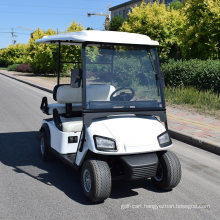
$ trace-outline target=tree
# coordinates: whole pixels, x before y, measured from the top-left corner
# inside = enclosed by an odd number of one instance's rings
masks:
[[[182,45],[181,45],[184,57],[187,58],[213,59],[220,59],[220,0],[187,0],[185,4],[184,12],[187,19],[184,28],[185,31],[182,34]]]
[[[63,57],[65,61],[72,62],[81,62],[81,53],[80,48],[79,46],[67,45],[63,45],[61,49],[61,57]],[[67,32],[74,32],[81,31],[84,29],[82,25],[80,23],[76,23],[74,20],[68,28],[67,27]],[[62,64],[62,72],[68,73],[66,72],[68,72],[72,69],[80,68],[80,65],[76,64]]]
[[[0,50],[0,66],[5,66],[16,63],[25,63],[25,62],[29,63],[33,71],[38,74],[53,73],[57,72],[57,65],[58,67],[57,60],[58,56],[57,49],[57,45],[47,44],[36,44],[35,41],[45,36],[51,35],[55,35],[57,33],[53,30],[49,28],[46,32],[40,29],[38,29],[32,33],[28,43],[29,44],[25,45],[21,44],[11,45],[7,48]],[[81,58],[80,50],[78,46],[73,46],[63,45],[61,49],[61,59],[66,61],[75,62],[75,61],[80,62]],[[81,24],[78,24],[73,21],[69,27],[68,26],[67,32],[81,31],[83,28]],[[61,72],[64,73],[68,72],[71,68],[76,68],[74,64],[61,64]],[[77,67],[78,69],[78,64]]]
[[[113,17],[112,21],[111,19],[109,30],[112,31],[119,31],[124,21],[124,19],[117,15],[118,16]]]
[[[3,48],[5,49],[0,50],[0,66],[7,66],[13,64],[18,64],[25,63],[26,61],[26,52],[27,46],[24,44],[16,44],[14,45],[9,45],[8,48]]]
[[[184,7],[184,3],[179,1],[180,0],[176,0],[172,2],[169,4],[169,8],[170,7],[176,10],[182,9]]]
[[[35,73],[41,74],[50,73],[56,73],[57,71],[58,64],[57,62],[58,58],[57,45],[47,44],[37,44],[34,42],[38,39],[42,38],[44,36],[53,35],[57,33],[53,30],[49,28],[46,32],[42,30],[38,29],[33,33],[28,43],[27,58],[28,62]],[[75,46],[62,45],[61,50],[61,59],[64,61],[74,62],[75,61],[80,61],[80,54],[79,47]],[[79,25],[73,21],[69,27],[67,28],[67,32],[71,32],[83,30],[83,28],[80,23]],[[61,64],[61,73],[64,74],[74,67],[74,65],[72,64]]]
[[[79,23],[78,25],[74,20],[68,28],[67,27],[67,32],[73,32],[80,31],[84,29],[82,25]]]
[[[27,51],[27,60],[34,72],[39,74],[46,73],[55,73],[57,68],[56,56],[57,52],[56,45],[42,44],[37,44],[36,45],[35,40],[42,38],[44,36],[53,35],[57,33],[53,30],[49,29],[45,32],[39,29],[32,33],[32,35],[30,39],[29,39]]]
[[[182,29],[185,19],[180,10],[175,10],[171,8],[157,2],[147,4],[143,2],[139,7],[134,7],[129,15],[128,19],[122,24],[121,30],[124,31],[143,34],[148,35],[151,39],[159,41],[160,45],[160,58],[165,59],[172,57],[177,58],[180,56],[179,51],[180,40],[179,39],[179,35]]]

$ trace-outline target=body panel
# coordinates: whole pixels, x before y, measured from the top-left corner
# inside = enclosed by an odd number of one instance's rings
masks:
[[[49,121],[49,122],[44,120],[43,123],[44,123],[48,124],[50,131],[51,136],[50,134],[51,141],[50,139],[51,146],[49,146],[58,152],[58,153],[63,154],[76,153],[78,145],[78,143],[68,143],[68,137],[71,136],[77,136],[79,141],[81,132],[63,132],[58,129],[55,125],[53,121]]]
[[[126,115],[122,116],[114,116],[103,119],[98,119],[92,122],[90,126],[86,127],[86,135],[82,153],[77,151],[76,164],[80,165],[84,156],[89,149],[92,152],[97,154],[108,155],[124,155],[145,153],[165,150],[171,147],[172,145],[162,148],[159,145],[157,137],[162,133],[166,131],[165,127],[154,117],[150,116],[145,116]],[[100,151],[96,149],[93,137],[95,135],[101,136],[113,139],[116,141],[117,151]]]

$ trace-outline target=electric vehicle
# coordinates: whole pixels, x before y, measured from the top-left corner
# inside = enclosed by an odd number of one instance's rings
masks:
[[[40,109],[52,118],[43,119],[41,130],[40,148],[43,159],[47,159],[50,153],[54,153],[70,165],[77,171],[81,173],[81,184],[84,195],[92,202],[102,202],[110,196],[112,181],[121,178],[127,181],[150,178],[155,186],[163,190],[170,190],[179,184],[181,177],[181,166],[179,160],[175,154],[169,150],[172,146],[172,141],[169,135],[167,121],[163,86],[164,88],[163,76],[160,70],[157,52],[158,42],[151,39],[145,35],[123,32],[86,30],[77,32],[46,36],[36,41],[38,43],[54,44],[58,46],[58,65],[57,84],[52,92],[55,103],[48,104],[47,98],[43,97]],[[66,60],[71,59],[71,54],[62,53],[62,47],[67,45],[74,51],[80,51],[78,61],[72,60],[65,63],[73,63],[69,84],[60,84],[60,72]]]

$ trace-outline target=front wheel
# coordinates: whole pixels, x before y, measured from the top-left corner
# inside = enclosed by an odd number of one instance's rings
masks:
[[[105,161],[97,160],[86,160],[83,165],[81,171],[81,184],[84,195],[92,202],[102,202],[110,196],[111,190],[111,183],[112,185],[111,178],[111,174],[110,169],[108,165]]]
[[[152,183],[158,188],[165,190],[169,190],[175,187],[179,184],[181,177],[181,165],[177,156],[172,152],[167,151],[159,155],[159,162],[156,176],[154,177],[152,177]]]

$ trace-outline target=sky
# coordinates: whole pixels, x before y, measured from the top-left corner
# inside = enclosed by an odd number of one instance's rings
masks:
[[[38,28],[45,30],[49,28],[60,31],[65,31],[72,22],[73,20],[78,23],[81,23],[84,28],[90,27],[96,29],[103,30],[104,28],[105,16],[94,16],[88,17],[87,14],[88,12],[93,13],[106,13],[108,4],[112,7],[127,1],[128,0],[46,0],[0,0],[0,48],[5,48],[12,43],[12,33],[11,35],[12,28],[15,33],[15,37],[16,43],[27,43],[30,37],[31,30],[35,30]]]

